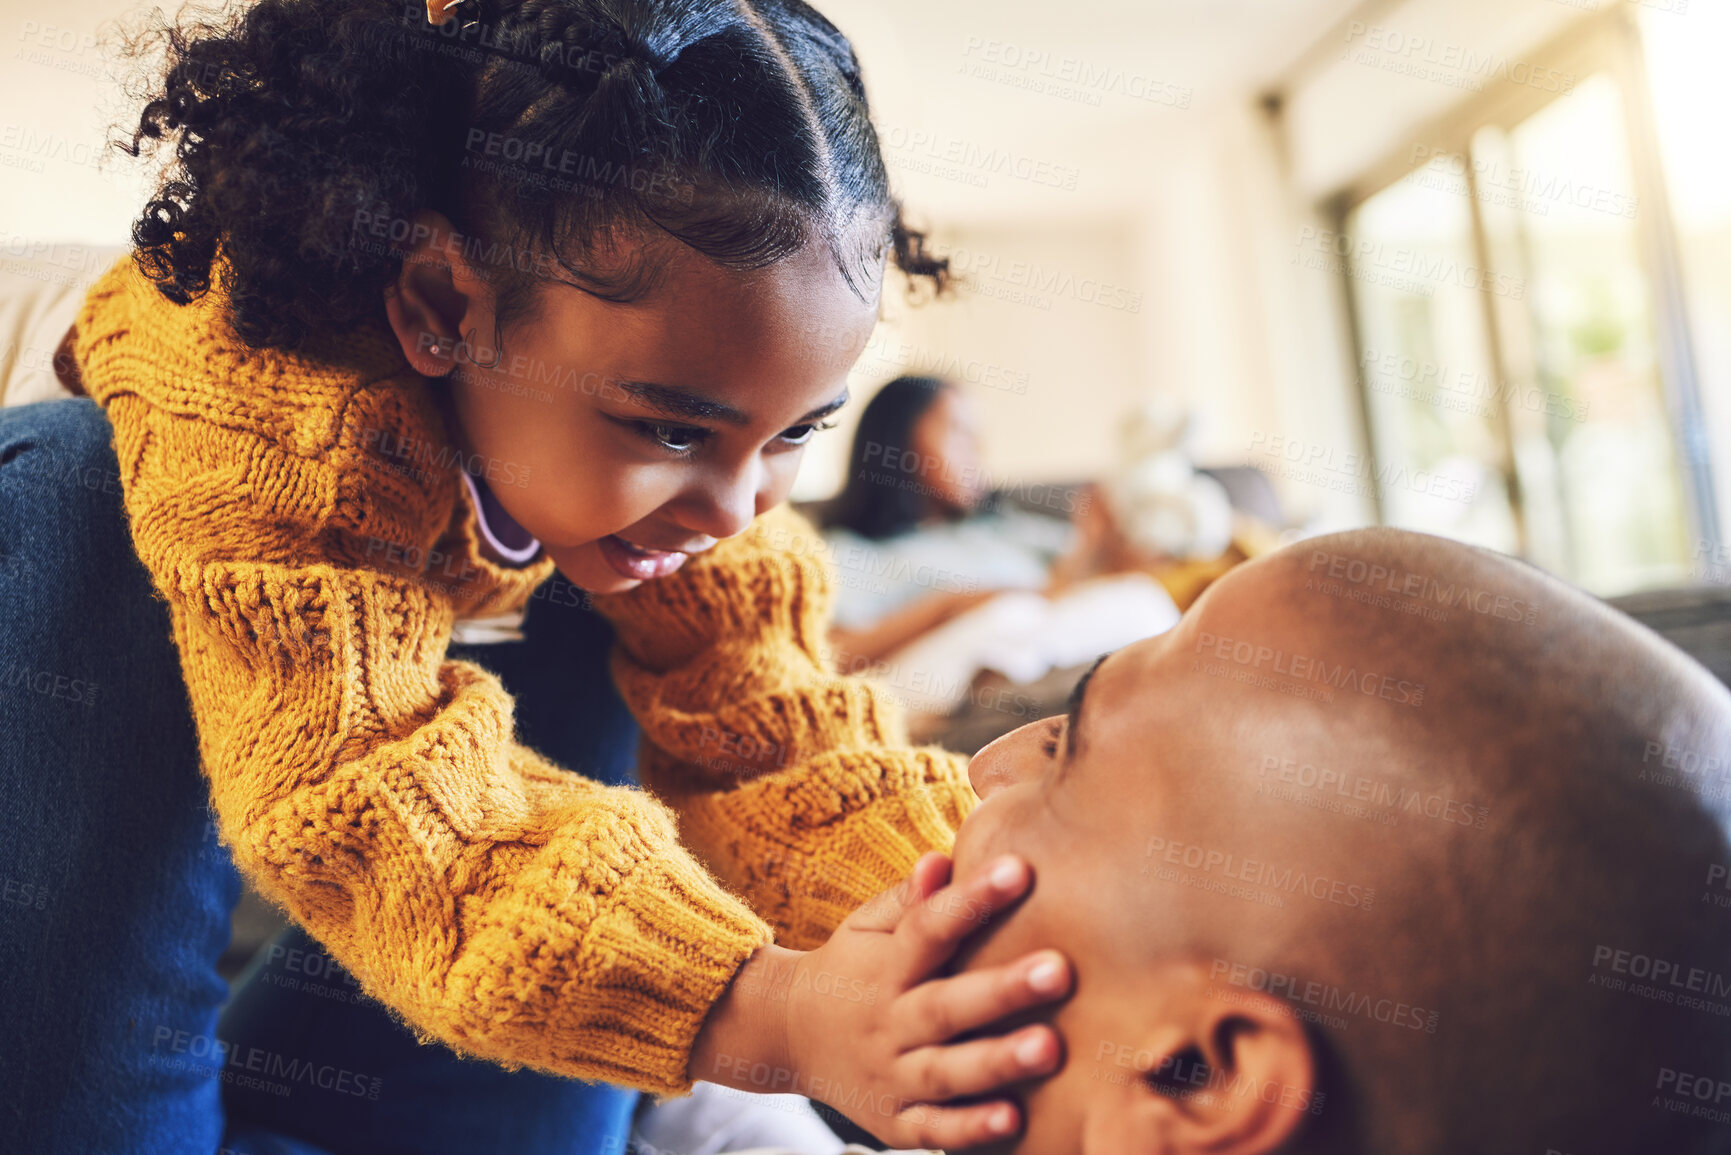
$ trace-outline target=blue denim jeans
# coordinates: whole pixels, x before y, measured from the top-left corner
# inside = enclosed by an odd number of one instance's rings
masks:
[[[98,406],[81,398],[0,411],[0,997],[0,1152],[150,1155],[439,1155],[499,1151],[520,1155],[619,1155],[625,1149],[636,1092],[462,1060],[440,1045],[420,1045],[298,929],[287,932],[260,953],[233,998],[217,971],[241,881],[212,824],[169,619],[130,543],[109,425]],[[451,651],[495,670],[518,700],[519,737],[564,765],[610,782],[628,782],[637,733],[606,672],[611,630],[557,577],[531,601],[522,642]]]

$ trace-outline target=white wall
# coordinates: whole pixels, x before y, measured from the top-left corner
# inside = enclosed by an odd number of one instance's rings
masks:
[[[970,294],[911,312],[893,308],[874,344],[889,351],[917,347],[927,364],[1002,364],[1027,375],[1027,395],[974,388],[986,411],[993,469],[1034,480],[1095,474],[1112,463],[1116,424],[1129,406],[1158,393],[1181,399],[1195,411],[1197,454],[1211,464],[1245,461],[1253,431],[1348,438],[1350,410],[1337,373],[1315,371],[1331,354],[1304,312],[1288,262],[1295,232],[1276,139],[1256,101],[1260,87],[1357,0],[1158,0],[1129,6],[1096,1],[1056,22],[1046,4],[1037,27],[1026,20],[1034,4],[958,2],[935,9],[901,0],[818,0],[857,45],[896,187],[910,207],[965,258],[986,260],[992,291],[1016,289],[1015,260],[1028,262],[1027,280],[1093,277],[1114,287],[1117,310],[1045,293],[1030,306]],[[811,453],[800,491],[815,497],[839,482],[847,427]],[[1301,487],[1284,495],[1295,513],[1351,522],[1364,516],[1356,500]],[[861,395],[905,367],[868,354],[854,378]]]
[[[1070,295],[1036,292],[1030,305],[969,293],[909,310],[894,307],[853,379],[861,395],[896,373],[946,365],[1027,384],[1025,396],[983,386],[972,389],[987,411],[989,448],[994,470],[1034,480],[1093,475],[1112,463],[1116,423],[1130,406],[1157,393],[1182,400],[1196,415],[1196,455],[1207,464],[1247,462],[1256,434],[1356,446],[1357,421],[1342,365],[1333,286],[1291,265],[1301,222],[1285,189],[1276,133],[1261,108],[1240,100],[1203,111],[1139,149],[1123,148],[1114,159],[1114,180],[1126,203],[1078,212],[1029,211],[1019,219],[942,220],[938,239],[957,257],[986,266],[981,290],[1006,294],[1040,281],[1077,286]],[[1360,523],[1369,513],[1359,498],[1274,479],[1291,514],[1332,524]],[[846,427],[813,453],[801,490],[815,496],[839,482]],[[1087,277],[1112,287],[1115,308],[1076,300]]]
[[[1195,452],[1207,464],[1246,462],[1256,433],[1352,445],[1357,421],[1338,369],[1331,314],[1306,308],[1318,287],[1290,265],[1297,229],[1283,186],[1275,136],[1260,109],[1240,101],[1205,113],[1133,156],[1118,158],[1120,187],[1135,191],[1121,208],[981,221],[941,219],[936,238],[973,285],[952,299],[907,308],[894,301],[852,379],[861,397],[898,372],[937,371],[975,382],[971,390],[985,411],[989,460],[997,477],[1043,480],[1095,475],[1113,463],[1117,422],[1138,401],[1161,393],[1188,403],[1196,417]],[[1294,515],[1346,524],[1366,515],[1357,499],[1275,479]],[[845,424],[810,456],[801,493],[817,496],[839,483],[849,425]]]
[[[122,244],[149,186],[146,168],[105,145],[138,109],[122,90],[132,66],[119,57],[121,18],[139,19],[145,10],[119,0],[57,0],[53,5],[0,0],[0,215],[0,246],[11,256],[43,243]]]

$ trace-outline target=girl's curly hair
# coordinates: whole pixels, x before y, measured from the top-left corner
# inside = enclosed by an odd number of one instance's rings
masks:
[[[762,268],[814,243],[824,244],[855,291],[865,296],[888,252],[903,271],[944,288],[948,263],[930,254],[891,194],[854,53],[845,36],[801,0],[466,0],[443,27],[428,25],[423,0],[259,0],[235,14],[196,14],[146,33],[145,41],[166,40],[167,60],[126,148],[133,155],[172,142],[172,162],[132,231],[137,262],[171,300],[185,303],[221,279],[236,332],[251,345],[296,349],[313,336],[374,317],[416,237],[415,213],[435,209],[454,222],[466,256],[497,287],[500,326],[531,311],[535,287],[551,274],[611,299],[631,299],[656,276],[651,246],[637,247],[634,261],[607,260],[620,237],[670,237],[730,268]]]

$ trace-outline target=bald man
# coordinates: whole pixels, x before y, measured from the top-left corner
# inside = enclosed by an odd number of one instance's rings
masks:
[[[1731,694],[1679,651],[1590,597],[1510,558],[1421,535],[1379,529],[1314,539],[1241,567],[1214,585],[1173,631],[1106,657],[1079,689],[1068,715],[1024,727],[979,752],[970,773],[983,802],[957,836],[956,874],[1012,850],[1034,865],[1034,893],[973,946],[968,967],[992,966],[1044,946],[1062,946],[1075,965],[1074,996],[1043,1016],[1064,1039],[1059,1073],[1023,1087],[1028,1123],[1019,1141],[990,1149],[1049,1154],[1525,1152],[1531,1155],[1719,1151],[1731,1142],[1731,893],[1724,802],[1731,749]]]

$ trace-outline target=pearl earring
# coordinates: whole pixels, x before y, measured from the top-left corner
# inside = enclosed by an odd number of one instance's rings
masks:
[[[429,351],[431,355],[438,356],[441,352],[441,348],[437,343],[430,346]]]

